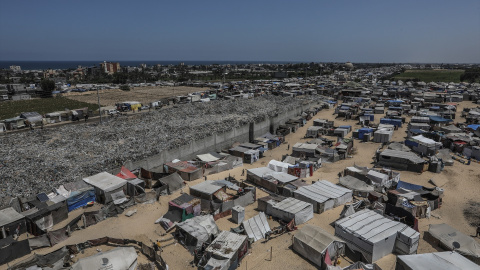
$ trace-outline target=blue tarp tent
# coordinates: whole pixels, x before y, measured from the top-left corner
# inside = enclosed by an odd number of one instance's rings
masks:
[[[96,198],[94,189],[93,188],[91,189],[79,191],[72,191],[67,201],[68,210],[69,212],[86,205],[90,202],[94,202]]]
[[[383,124],[388,124],[393,125],[398,127],[402,127],[402,120],[400,119],[396,119],[382,118],[381,120],[380,118],[380,123]]]
[[[338,102],[329,100],[328,99],[327,103],[331,104],[335,104]]]
[[[479,124],[473,124],[466,126],[474,130],[477,130],[480,126]]]
[[[426,133],[426,132],[420,129],[410,129],[409,131],[412,133],[417,134],[421,134]]]
[[[423,186],[418,185],[409,183],[407,182],[399,181],[397,185],[397,190],[401,188],[414,191],[417,190],[422,190],[423,188]]]
[[[365,134],[369,133],[373,133],[373,129],[369,128],[361,128],[358,130],[359,134],[358,132],[359,139],[363,139]]]
[[[429,116],[430,120],[434,122],[445,123],[449,122],[453,122],[453,120],[451,119],[447,119],[440,116]]]

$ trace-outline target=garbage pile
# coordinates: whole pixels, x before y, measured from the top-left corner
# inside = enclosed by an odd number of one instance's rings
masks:
[[[222,133],[251,122],[258,122],[270,117],[293,109],[309,101],[320,100],[321,96],[306,96],[296,99],[270,96],[251,99],[242,99],[201,103],[191,103],[140,114],[133,117],[110,118],[105,124],[96,123],[81,125],[67,125],[52,129],[38,130],[6,135],[0,139],[0,205],[8,204],[10,196],[29,196],[44,192],[48,193],[62,184],[75,181],[99,172],[113,170],[129,160],[138,160],[158,154],[165,150],[172,149],[209,136],[214,133]]]

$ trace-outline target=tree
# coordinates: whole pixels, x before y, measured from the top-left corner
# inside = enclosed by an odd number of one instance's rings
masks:
[[[130,91],[130,89],[129,85],[122,85],[118,88],[124,91]]]
[[[41,97],[43,98],[47,98],[52,97],[52,92],[55,88],[55,82],[51,80],[47,79],[42,79],[41,83],[40,83],[42,91],[41,93]]]

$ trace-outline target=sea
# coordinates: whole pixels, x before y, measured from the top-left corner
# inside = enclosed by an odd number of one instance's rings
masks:
[[[57,69],[73,69],[79,66],[86,67],[94,66],[95,65],[99,66],[103,61],[99,60],[100,61],[0,61],[0,69],[9,69],[13,65],[20,66],[22,70],[34,70]],[[159,64],[164,65],[176,65],[183,63],[186,65],[211,65],[215,64],[224,65],[229,64],[233,65],[246,64],[276,64],[299,63],[299,62],[289,61],[291,62],[281,61],[183,61],[180,60],[176,61],[110,61],[113,62],[119,62],[121,66],[132,66],[130,67],[138,66],[142,64],[146,64],[147,66],[151,66]]]

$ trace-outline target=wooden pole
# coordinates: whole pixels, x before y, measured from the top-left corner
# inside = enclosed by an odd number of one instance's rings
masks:
[[[273,258],[273,245],[271,248],[270,259],[271,262]]]

